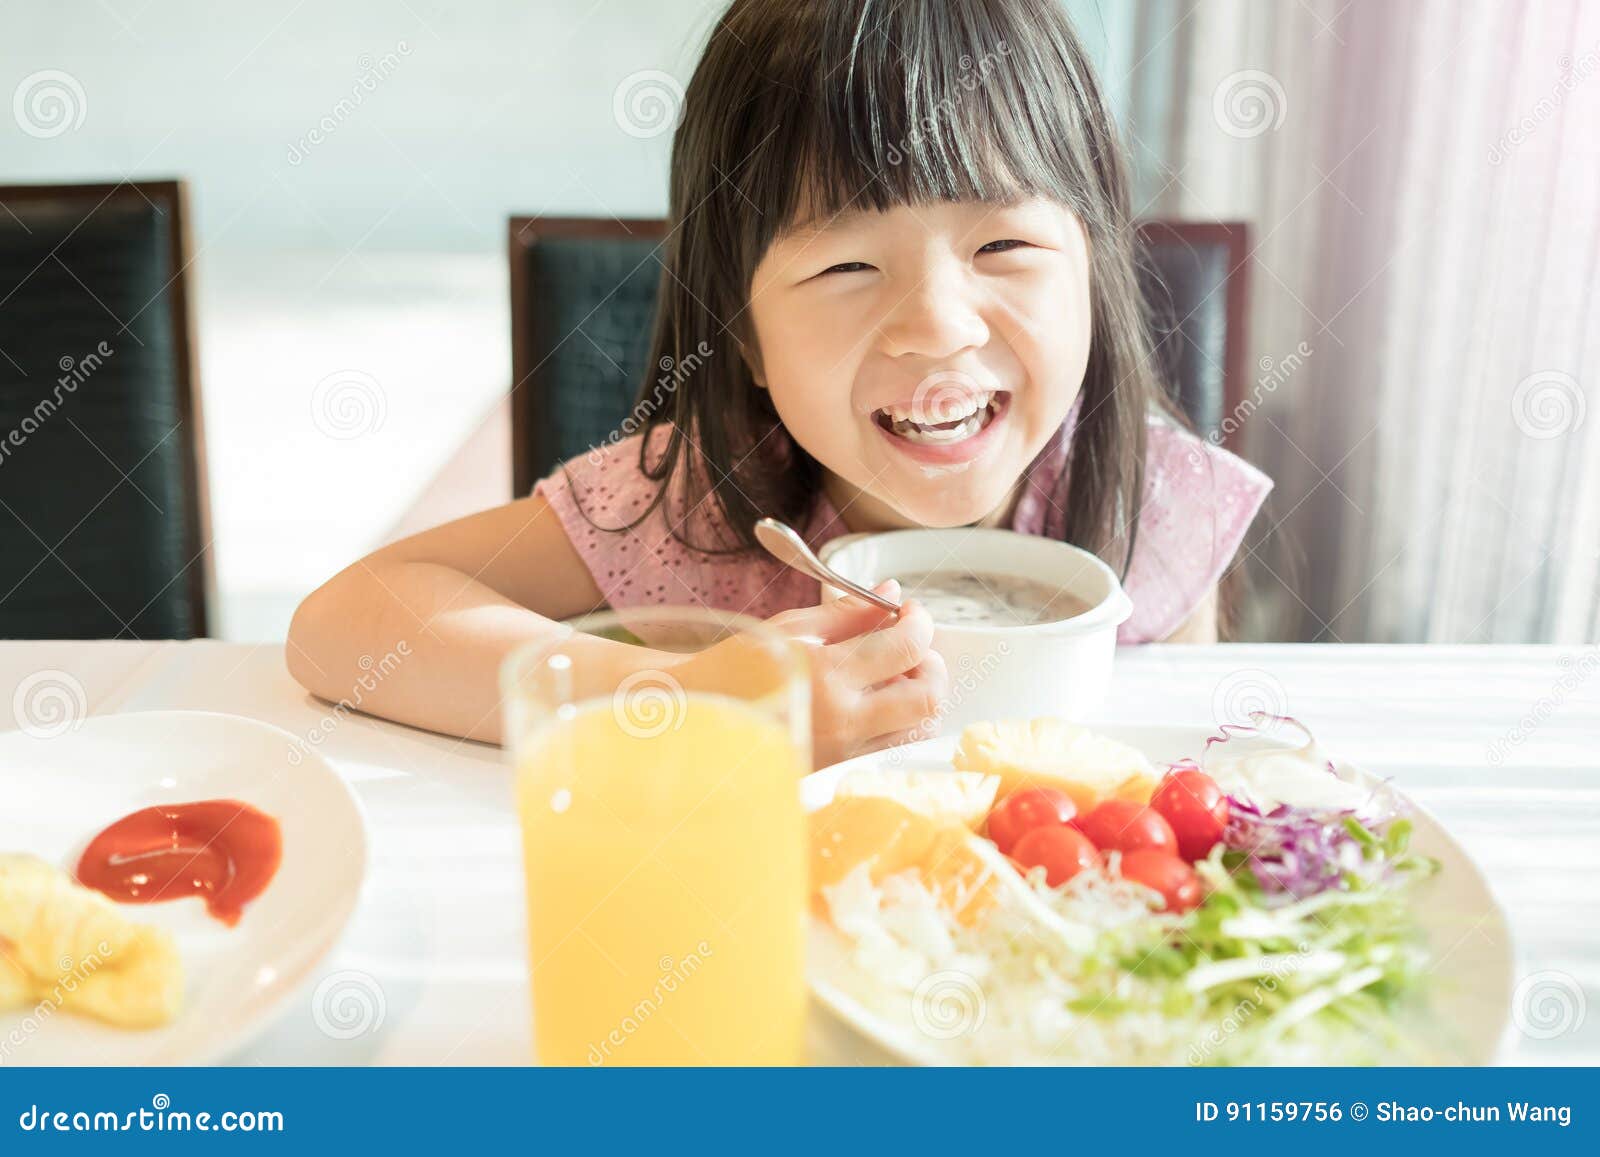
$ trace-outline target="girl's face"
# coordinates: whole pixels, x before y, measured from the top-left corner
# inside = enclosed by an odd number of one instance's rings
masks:
[[[788,231],[773,243],[754,273],[750,308],[756,348],[746,351],[758,384],[767,389],[788,433],[823,466],[827,492],[853,530],[916,525],[943,528],[1004,518],[1022,473],[1062,423],[1080,387],[1088,357],[1091,321],[1087,240],[1072,211],[1052,201],[1030,200],[1007,206],[976,202],[904,206],[883,213],[849,212]]]

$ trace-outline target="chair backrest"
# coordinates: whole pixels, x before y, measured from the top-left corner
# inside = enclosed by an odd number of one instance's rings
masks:
[[[192,348],[184,187],[171,181],[104,185],[0,187],[0,638],[186,638],[206,635],[210,558],[201,427]]]
[[[1138,272],[1164,377],[1181,409],[1201,433],[1219,433],[1223,444],[1235,448],[1246,379],[1248,299],[1249,228],[1243,223],[1152,221],[1139,224],[1140,259]]]
[[[512,218],[509,236],[513,366],[512,404],[513,488],[515,496],[527,495],[537,481],[561,462],[603,441],[630,412],[642,382],[662,269],[657,253],[666,228],[662,219],[618,220]]]
[[[514,495],[521,496],[558,464],[606,439],[627,415],[644,380],[649,337],[662,270],[657,254],[667,226],[659,219],[614,220],[519,217],[510,222],[511,310],[513,353],[512,423]],[[1248,229],[1242,224],[1148,221],[1139,225],[1140,281],[1155,332],[1157,355],[1180,407],[1203,433],[1221,429],[1224,443],[1230,443],[1233,424],[1223,422],[1242,398],[1246,333]]]

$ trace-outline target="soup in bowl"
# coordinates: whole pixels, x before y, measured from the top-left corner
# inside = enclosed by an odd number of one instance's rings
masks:
[[[1052,583],[1004,573],[955,570],[940,570],[897,576],[904,597],[916,599],[927,608],[937,623],[949,626],[1021,626],[1055,622],[1073,618],[1092,609],[1087,600]]]
[[[819,555],[842,576],[869,587],[890,578],[899,580],[905,598],[915,598],[928,608],[935,622],[934,648],[945,658],[951,684],[940,720],[946,729],[985,719],[1053,715],[1079,721],[1100,707],[1110,680],[1118,626],[1132,614],[1132,605],[1111,568],[1091,552],[1056,540],[999,529],[953,528],[847,535],[825,545]],[[821,595],[826,602],[844,596],[825,586]]]

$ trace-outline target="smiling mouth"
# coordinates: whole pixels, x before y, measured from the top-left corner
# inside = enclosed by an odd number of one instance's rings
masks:
[[[963,400],[945,402],[937,415],[919,414],[915,412],[919,407],[885,407],[872,412],[872,419],[878,426],[890,434],[916,444],[942,446],[960,443],[981,433],[1004,408],[1010,396],[1007,391],[988,391]],[[926,420],[937,416],[939,421]]]

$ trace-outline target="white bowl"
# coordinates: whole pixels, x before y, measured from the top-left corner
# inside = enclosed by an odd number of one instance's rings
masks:
[[[869,587],[890,578],[933,571],[961,571],[1014,576],[1051,584],[1087,603],[1090,609],[1072,618],[1041,624],[1005,626],[935,624],[934,647],[947,661],[951,684],[941,722],[949,729],[982,720],[1050,715],[1076,720],[1090,716],[1103,702],[1111,676],[1118,626],[1132,614],[1132,605],[1111,568],[1092,553],[1057,540],[1000,529],[958,528],[896,531],[842,536],[825,545],[819,556],[841,575]],[[822,597],[827,602],[843,596],[824,585]]]

